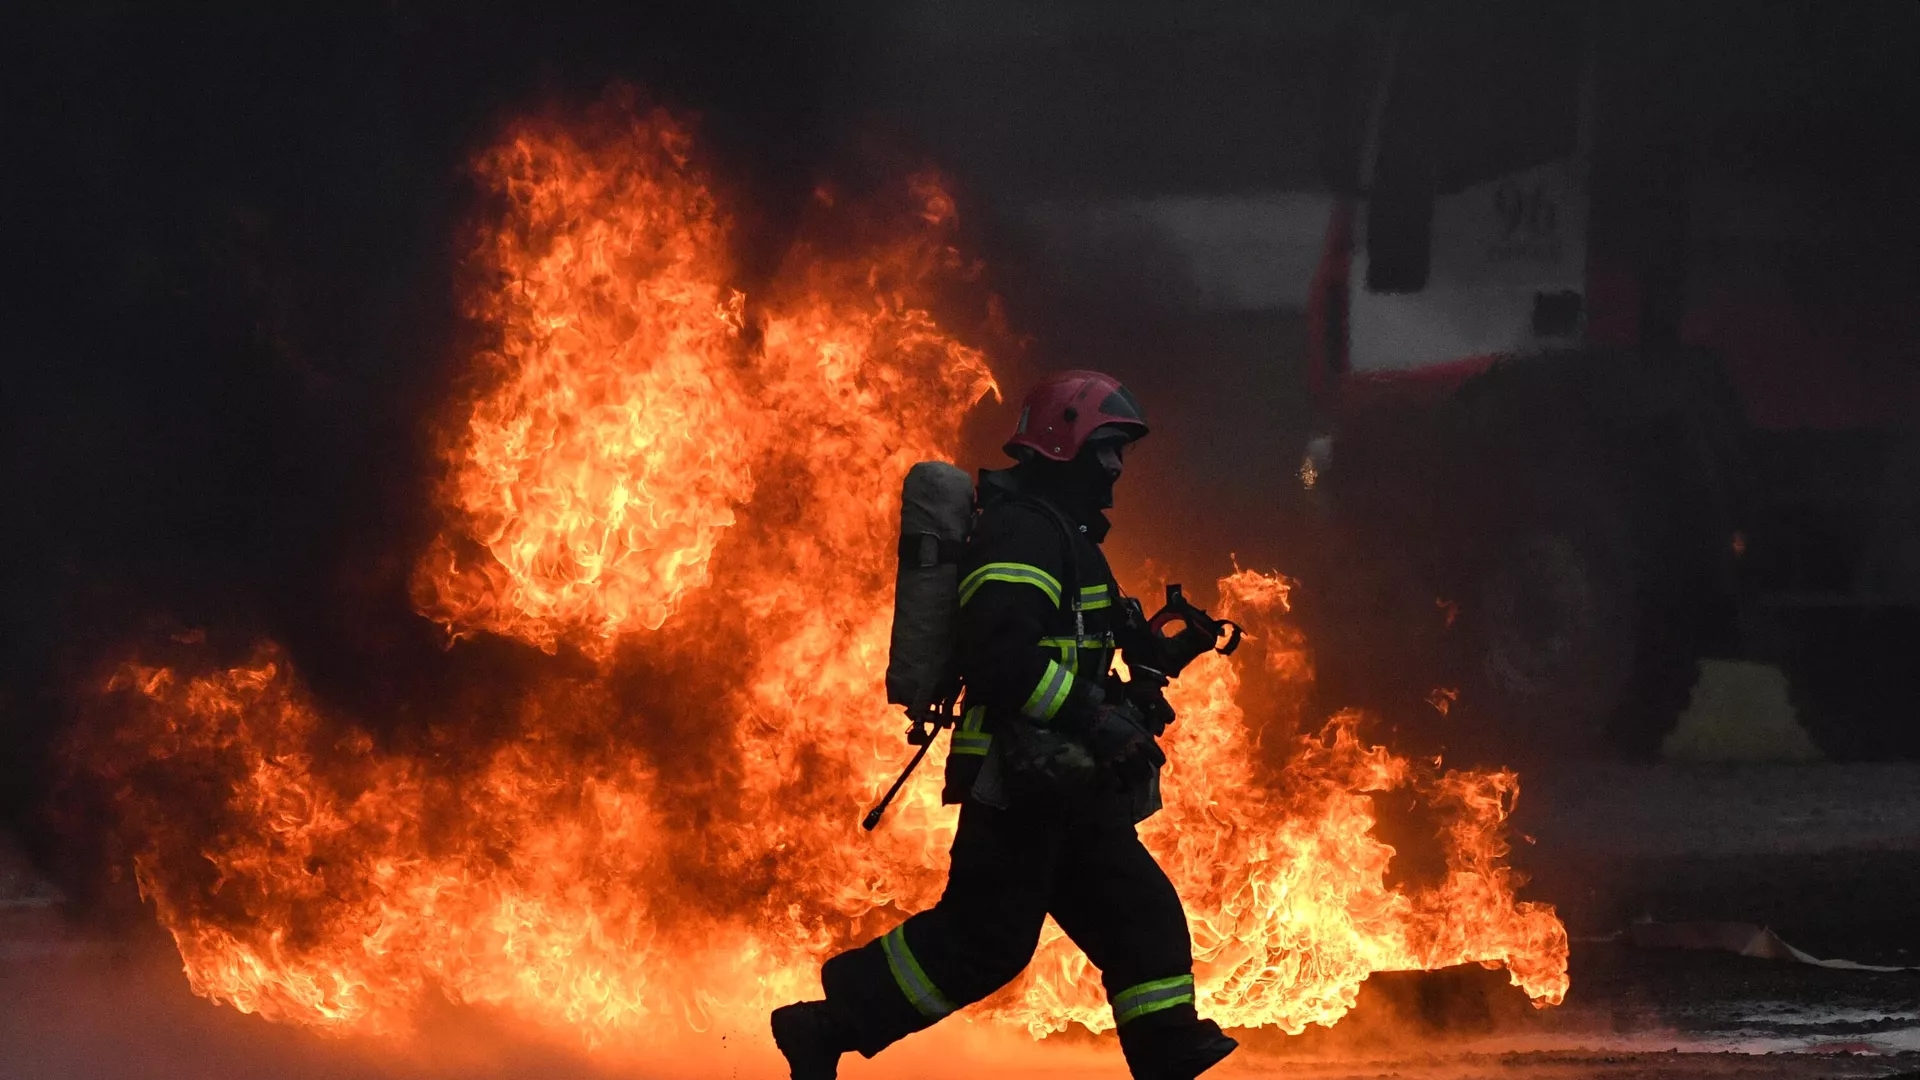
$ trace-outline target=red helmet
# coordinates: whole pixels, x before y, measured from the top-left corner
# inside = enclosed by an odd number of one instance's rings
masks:
[[[1004,449],[1012,456],[1021,457],[1020,447],[1057,461],[1073,460],[1096,429],[1110,425],[1121,429],[1130,441],[1148,434],[1144,412],[1136,398],[1115,379],[1101,372],[1074,370],[1049,375],[1032,388],[1023,402],[1018,425]]]

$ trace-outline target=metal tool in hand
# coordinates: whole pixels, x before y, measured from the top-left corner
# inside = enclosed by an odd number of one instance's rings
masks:
[[[1231,620],[1216,619],[1186,598],[1180,584],[1169,584],[1166,588],[1166,601],[1163,608],[1137,629],[1127,651],[1129,668],[1164,686],[1166,681],[1177,676],[1195,659],[1211,650],[1229,656],[1240,646],[1244,629]],[[1141,610],[1137,601],[1129,598],[1130,620],[1138,627]],[[1170,635],[1165,628],[1177,623],[1181,627]]]

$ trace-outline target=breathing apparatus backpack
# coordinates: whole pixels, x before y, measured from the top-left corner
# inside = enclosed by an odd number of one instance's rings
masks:
[[[952,723],[961,687],[955,661],[959,607],[958,568],[973,521],[975,508],[974,486],[968,474],[947,462],[930,461],[914,464],[903,481],[894,607],[886,682],[889,704],[904,706],[911,723],[907,740],[919,748],[905,769],[862,822],[868,832],[877,826],[884,811],[930,748],[940,729]]]
[[[913,465],[903,482],[894,609],[886,682],[889,703],[904,706],[916,727],[910,739],[917,744],[930,738],[940,719],[951,715],[959,688],[954,655],[959,606],[958,568],[973,521],[975,505],[973,480],[959,468],[944,462],[928,461]]]

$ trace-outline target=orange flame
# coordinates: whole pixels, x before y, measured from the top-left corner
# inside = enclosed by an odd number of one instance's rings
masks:
[[[603,115],[577,133],[543,125],[523,124],[478,162],[478,175],[514,207],[474,256],[502,285],[473,297],[468,312],[496,330],[499,342],[477,359],[499,382],[473,402],[446,481],[445,497],[465,536],[441,535],[423,561],[414,587],[419,608],[447,623],[523,638],[551,652],[563,634],[597,649],[625,630],[663,626],[687,591],[706,584],[713,547],[753,488],[749,459],[758,412],[749,401],[739,364],[742,296],[727,287],[723,226],[713,199],[688,163],[689,138],[669,117],[657,112],[621,126]]]
[[[506,209],[476,257],[496,281],[471,307],[498,335],[447,461],[447,528],[420,561],[413,586],[420,611],[457,633],[494,632],[552,653],[566,644],[599,661],[594,674],[545,677],[515,703],[511,729],[468,761],[435,746],[378,748],[366,733],[321,716],[282,652],[267,645],[248,664],[196,676],[138,663],[122,666],[107,689],[130,710],[111,741],[83,751],[115,794],[140,885],[179,946],[194,991],[265,1017],[339,1031],[402,1031],[429,990],[581,1031],[593,1042],[703,1029],[815,990],[816,963],[937,897],[955,817],[923,773],[871,837],[854,825],[902,760],[901,723],[883,699],[898,482],[913,461],[956,454],[961,417],[996,385],[982,355],[952,339],[927,310],[939,276],[964,268],[945,241],[954,203],[932,177],[914,179],[901,217],[911,228],[849,260],[798,246],[769,295],[751,306],[728,286],[725,227],[678,122],[616,98],[579,120],[519,123],[478,166]],[[1260,663],[1208,656],[1169,695],[1183,717],[1167,737],[1166,809],[1142,829],[1191,912],[1201,1011],[1231,1026],[1333,1024],[1371,971],[1497,964],[1538,1004],[1559,1003],[1566,990],[1566,933],[1550,907],[1516,902],[1503,836],[1518,784],[1511,772],[1430,774],[1362,739],[1350,713],[1300,737],[1290,715],[1247,717],[1241,680],[1263,679],[1298,699],[1311,671],[1286,613],[1287,579],[1240,570],[1220,584]],[[1051,928],[1027,976],[974,1011],[1040,1034],[1076,1021],[1098,1030],[1112,1022],[1085,960]],[[1386,884],[1393,849],[1371,835],[1373,793],[1407,791],[1439,811],[1445,880],[1411,890]]]

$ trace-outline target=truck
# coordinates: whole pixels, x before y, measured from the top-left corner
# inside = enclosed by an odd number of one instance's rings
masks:
[[[1873,756],[1914,753],[1920,611],[1920,100],[1920,6],[1866,3],[1655,4],[1429,3],[1359,9],[1328,66],[1318,155],[1333,206],[1308,301],[1313,432],[1299,468],[1316,538],[1298,599],[1327,701],[1372,707],[1413,743],[1469,756],[1647,755],[1656,751],[1689,701],[1704,657],[1743,661],[1782,672],[1795,709],[1830,755]]]

